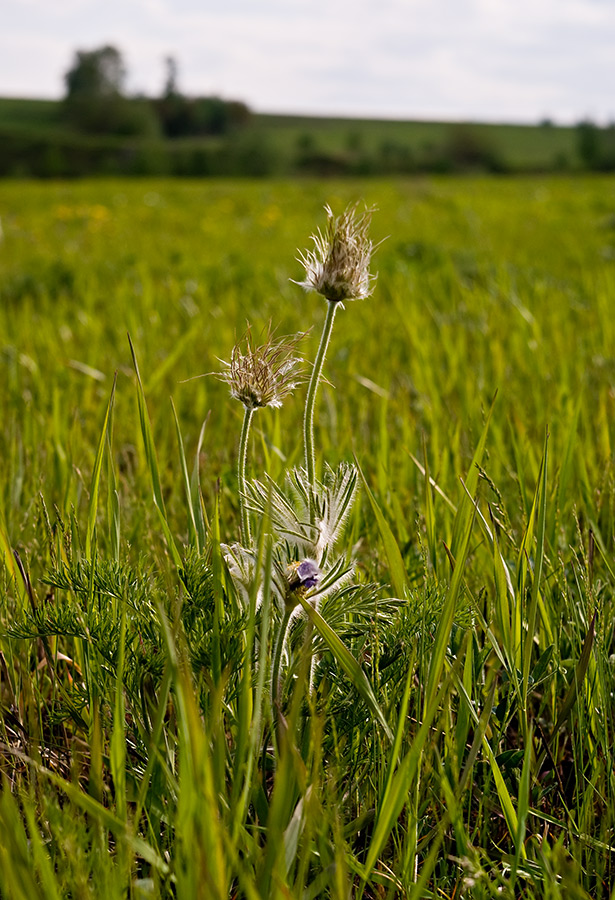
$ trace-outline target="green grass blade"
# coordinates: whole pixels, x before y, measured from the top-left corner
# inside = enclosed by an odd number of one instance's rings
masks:
[[[434,700],[425,711],[422,724],[413,740],[411,747],[400,763],[394,776],[388,783],[388,789],[382,798],[364,867],[363,878],[368,880],[384,846],[408,799],[411,787],[416,775],[422,752],[432,729],[432,725],[450,685],[448,676],[443,682]]]
[[[466,490],[459,505],[453,522],[450,552],[456,561],[467,534],[468,523],[475,516],[473,499],[477,491],[479,476],[479,470],[484,454],[488,432],[495,405],[497,394],[493,398],[488,414],[465,481]]]
[[[495,615],[500,637],[509,665],[514,658],[514,648],[512,642],[512,635],[511,624],[514,613],[513,606],[515,601],[514,593],[511,589],[510,577],[501,553],[497,531],[497,527],[492,516],[493,532],[493,540],[492,545],[495,589]]]
[[[203,503],[200,484],[200,459],[205,431],[210,414],[209,411],[201,426],[196,449],[190,484],[194,507],[194,519],[196,523],[198,540],[200,552],[204,551],[206,544],[206,538],[208,526],[208,522]]]
[[[574,677],[563,701],[551,737],[550,742],[552,742],[562,726],[568,718],[578,698],[578,694],[584,680],[588,668],[594,642],[595,634],[596,613],[592,618],[588,632],[584,641],[580,658],[574,673]]]
[[[432,566],[437,575],[438,568],[437,557],[436,523],[430,475],[425,437],[423,436],[424,479],[425,499],[425,523],[427,539],[427,545]]]
[[[106,807],[81,789],[79,785],[71,783],[19,751],[5,747],[12,755],[34,767],[39,775],[50,781],[65,794],[70,801],[122,841],[126,843],[135,854],[157,869],[161,874],[166,875],[170,869],[164,860],[147,842],[140,837],[132,833],[132,829],[123,821],[116,816]]]
[[[398,597],[403,598],[407,596],[409,587],[407,573],[399,547],[390,527],[378,505],[376,499],[371,491],[355,455],[354,459],[377,523],[379,532],[384,545],[393,587]]]
[[[189,543],[200,550],[197,527],[194,511],[195,507],[190,478],[189,478],[182,434],[174,402],[172,398],[170,399],[175,424],[184,489],[188,514],[188,521]]]
[[[182,566],[182,561],[168,524],[162,491],[155,447],[141,378],[139,370],[135,351],[129,334],[128,338],[137,380],[137,391],[138,407],[140,424],[150,476],[154,503],[157,509],[167,544],[175,565],[179,570]]]
[[[113,384],[103,423],[103,426],[98,445],[90,486],[90,494],[85,544],[85,557],[90,560],[92,556],[92,546],[96,524],[99,489],[103,457],[108,438],[108,433],[114,400],[117,377],[117,373],[115,374]]]
[[[517,814],[509,792],[493,752],[486,736],[483,736],[483,748],[489,763],[496,787],[497,792],[508,830],[513,842],[516,842],[519,831],[519,823]],[[526,857],[525,849],[522,847],[520,851],[522,858]]]
[[[459,537],[462,542],[459,548],[459,555],[455,562],[455,566],[450,584],[438,624],[432,649],[424,703],[425,712],[433,704],[444,665],[450,634],[453,624],[457,600],[462,587],[465,562],[468,554],[473,522],[472,518],[466,519],[464,515],[465,533]]]
[[[399,759],[403,738],[407,724],[406,720],[414,672],[413,666],[409,666],[406,678],[406,682],[398,715],[397,725],[393,744],[389,758],[388,771],[387,777],[383,791],[383,803],[386,801]]]
[[[543,455],[533,508],[538,508],[536,547],[530,604],[527,616],[527,628],[524,647],[522,678],[522,695],[524,707],[527,708],[527,695],[536,627],[536,623],[545,547],[547,496],[548,444],[548,433],[545,438]],[[527,742],[527,732],[525,738]]]
[[[517,808],[518,824],[517,834],[515,838],[515,856],[513,868],[511,875],[511,890],[514,889],[518,867],[522,857],[526,857],[527,852],[524,846],[527,820],[530,808],[530,784],[533,732],[530,726],[527,735],[528,739],[525,747],[520,782]]]
[[[109,545],[112,558],[119,563],[120,553],[121,518],[119,497],[113,457],[111,434],[112,428],[112,423],[110,423],[107,435],[107,478],[108,482],[107,501],[107,516],[109,536]]]
[[[582,390],[578,398],[570,424],[563,457],[559,472],[559,480],[556,498],[556,507],[551,518],[549,533],[549,541],[552,547],[555,542],[556,527],[558,519],[564,510],[569,494],[569,488],[574,459],[574,449],[578,434],[578,425],[581,409],[583,405],[583,395]]]
[[[125,641],[126,631],[126,610],[125,601],[122,599],[120,619],[120,638],[118,650],[113,721],[113,729],[110,747],[110,762],[114,788],[116,811],[119,819],[125,821],[127,817],[126,780],[126,730],[123,680],[124,674]]]

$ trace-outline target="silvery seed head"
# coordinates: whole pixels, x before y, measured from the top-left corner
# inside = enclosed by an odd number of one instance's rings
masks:
[[[306,274],[305,280],[297,283],[306,290],[314,290],[332,302],[365,299],[372,294],[376,276],[370,273],[369,268],[374,246],[368,235],[373,209],[367,207],[362,213],[358,213],[358,204],[352,204],[337,219],[329,206],[325,206],[327,224],[324,234],[319,230],[312,237],[314,248],[300,253],[298,260],[303,264]]]
[[[232,396],[239,401],[248,409],[270,406],[278,408],[298,384],[305,380],[300,368],[303,360],[293,354],[305,333],[274,340],[270,330],[264,343],[256,347],[249,326],[245,335],[233,348],[230,362],[223,362],[227,369],[218,376],[229,385]]]

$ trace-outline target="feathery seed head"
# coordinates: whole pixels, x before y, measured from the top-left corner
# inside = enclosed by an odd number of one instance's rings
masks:
[[[306,333],[274,340],[270,329],[263,344],[255,346],[249,326],[244,336],[233,348],[230,362],[223,362],[227,369],[217,376],[229,385],[231,395],[249,409],[269,406],[280,407],[283,401],[305,378],[300,369],[303,359],[294,355],[295,349]]]
[[[374,247],[368,233],[374,208],[367,208],[359,214],[357,203],[348,206],[340,217],[335,217],[329,206],[325,206],[327,224],[324,234],[319,229],[312,237],[314,248],[300,253],[298,259],[305,268],[306,276],[303,282],[295,282],[307,290],[314,290],[330,301],[337,302],[367,298],[372,294],[376,275],[370,274],[369,267]]]

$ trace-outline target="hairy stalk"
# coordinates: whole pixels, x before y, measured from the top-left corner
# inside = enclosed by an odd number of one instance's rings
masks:
[[[249,432],[254,409],[246,406],[244,409],[244,416],[239,446],[238,467],[238,482],[242,539],[245,547],[249,547],[251,540],[249,517],[246,502],[246,471],[247,453]]]
[[[314,411],[316,395],[331,334],[336,310],[338,303],[334,301],[328,300],[328,308],[325,322],[307,393],[304,421],[305,460],[309,484],[314,486],[315,480],[315,472],[314,427]],[[313,512],[311,508],[309,516],[313,517]]]

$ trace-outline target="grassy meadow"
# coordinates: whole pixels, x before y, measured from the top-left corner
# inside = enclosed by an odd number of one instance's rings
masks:
[[[0,897],[95,898],[179,898],[610,898],[615,897],[614,635],[615,207],[612,177],[580,176],[319,181],[146,179],[61,182],[4,181],[0,187]],[[352,460],[358,492],[331,553],[348,574],[316,605],[301,595],[290,621],[275,597],[279,559],[300,552],[277,535],[272,487],[303,462],[304,384],[278,408],[256,410],[248,444],[248,477],[261,480],[263,505],[251,513],[253,576],[243,597],[227,553],[242,531],[236,469],[243,410],[216,376],[249,322],[258,338],[271,322],[277,336],[309,331],[299,350],[309,365],[316,355],[327,303],[293,283],[306,277],[296,256],[323,223],[325,202],[337,213],[358,199],[373,206],[375,294],[338,310],[315,406],[316,469],[322,482]]]

